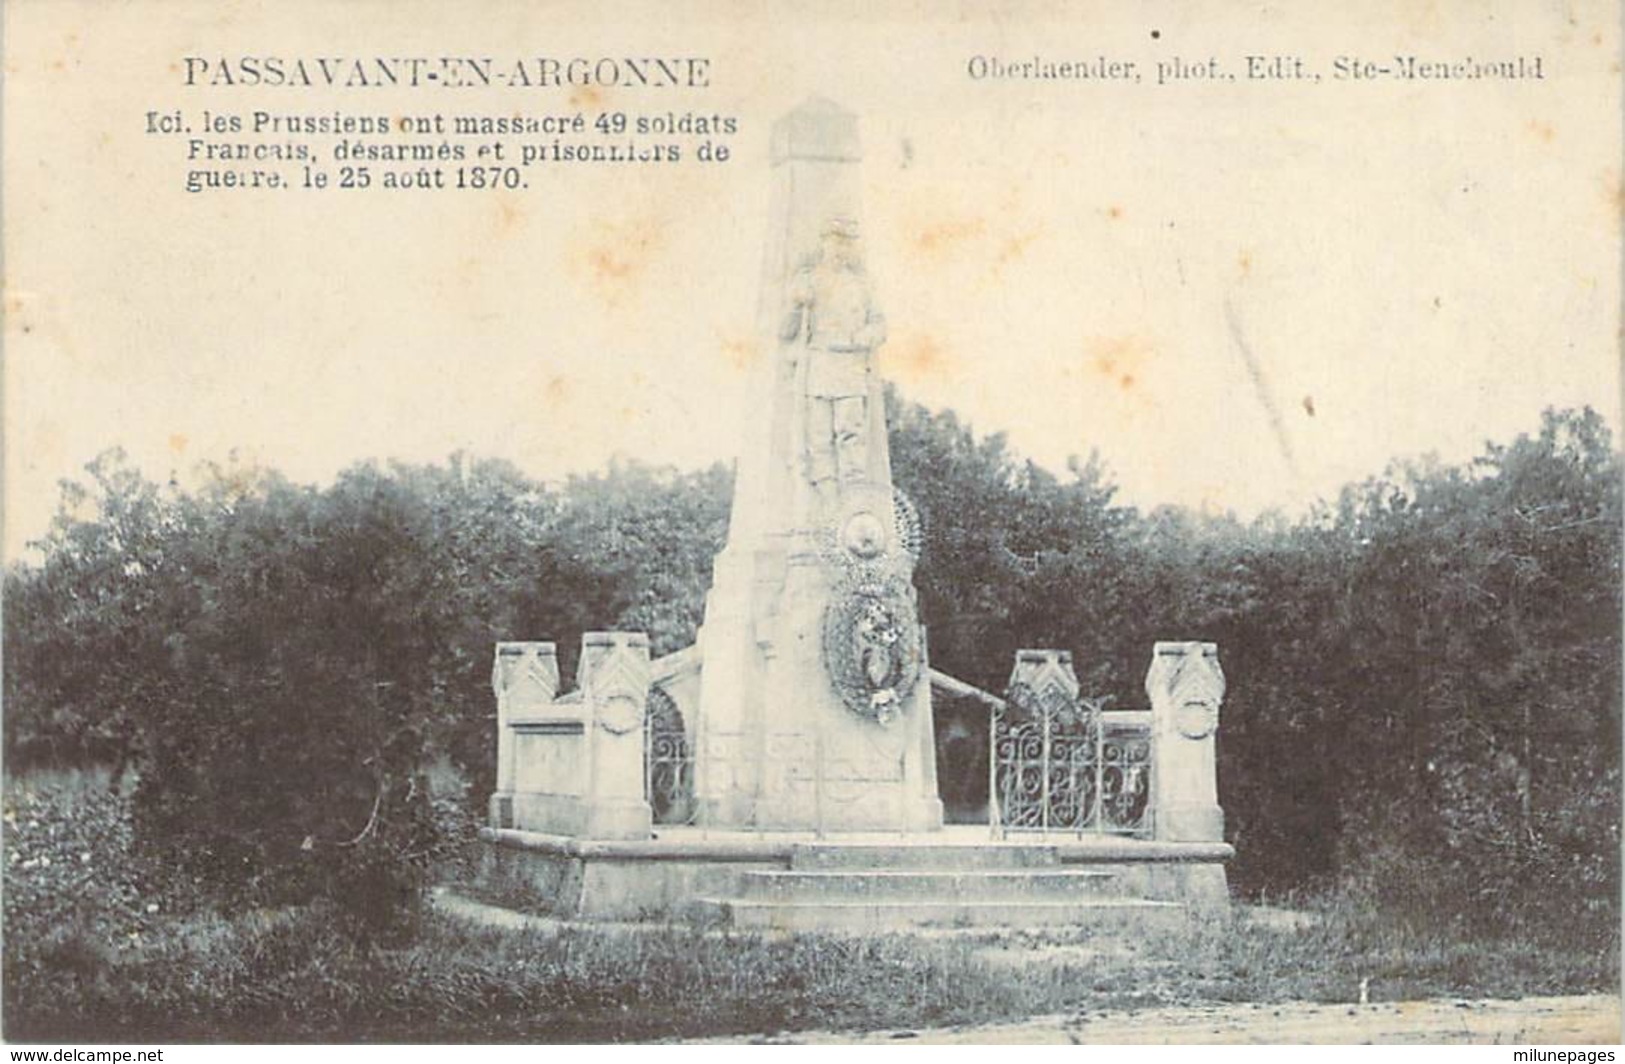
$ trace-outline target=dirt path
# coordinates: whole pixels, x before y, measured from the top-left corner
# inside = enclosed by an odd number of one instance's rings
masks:
[[[1076,1044],[1080,1043],[1133,1044],[1204,1043],[1271,1044],[1619,1044],[1621,1037],[1621,1002],[1617,997],[1587,996],[1532,998],[1515,1001],[1442,1001],[1383,1003],[1364,1006],[1303,1004],[1202,1006],[1099,1014],[1085,1017],[1047,1017],[1014,1024],[869,1033],[803,1032],[785,1036],[705,1040],[710,1044],[742,1043],[823,1044]]]

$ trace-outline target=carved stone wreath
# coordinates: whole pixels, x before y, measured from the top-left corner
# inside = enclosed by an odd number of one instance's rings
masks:
[[[843,582],[837,587],[823,618],[823,650],[825,665],[834,688],[848,709],[857,715],[886,726],[899,715],[907,697],[919,680],[922,659],[920,633],[911,589],[904,579],[894,574],[863,573]]]
[[[630,696],[619,694],[600,701],[596,710],[596,718],[600,727],[614,735],[626,735],[644,724],[645,708],[638,700]]]
[[[922,537],[917,510],[903,492],[863,483],[847,486],[840,501],[816,534],[818,547],[826,563],[849,579],[858,579],[887,570],[911,571],[920,553]]]
[[[1213,701],[1199,700],[1187,700],[1179,705],[1175,713],[1175,726],[1179,733],[1187,739],[1196,740],[1205,739],[1216,731],[1218,723],[1218,707]]]

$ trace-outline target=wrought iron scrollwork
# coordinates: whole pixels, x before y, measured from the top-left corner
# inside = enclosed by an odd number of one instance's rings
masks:
[[[673,825],[693,823],[698,807],[695,797],[694,778],[694,748],[686,729],[681,712],[668,692],[653,686],[648,693],[645,716],[645,796],[656,824]]]
[[[1149,735],[1144,733],[1116,733],[1111,729],[1105,729],[1102,738],[1100,764],[1102,806],[1101,819],[1108,831],[1137,833],[1149,828],[1150,780],[1151,764]]]
[[[1149,829],[1150,739],[1143,730],[1125,729],[1105,722],[1103,710],[1108,699],[1079,699],[1052,688],[1041,693],[1015,683],[1003,703],[992,711],[990,726],[990,813],[994,829],[1006,832],[1141,834]]]

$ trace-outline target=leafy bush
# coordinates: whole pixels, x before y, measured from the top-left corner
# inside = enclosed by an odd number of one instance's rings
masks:
[[[91,485],[70,485],[37,569],[14,567],[7,575],[7,742],[14,769],[32,758],[98,757],[111,747],[142,766],[134,805],[137,839],[145,849],[195,876],[214,897],[235,907],[331,898],[362,937],[388,934],[393,920],[407,918],[441,846],[426,772],[447,760],[472,781],[475,805],[490,791],[494,742],[488,672],[497,639],[568,633],[625,620],[650,630],[662,650],[692,635],[725,500],[718,473],[679,477],[631,466],[550,491],[498,463],[352,468],[325,491],[299,487],[260,469],[216,468],[195,494],[151,484],[113,452],[90,465]]]

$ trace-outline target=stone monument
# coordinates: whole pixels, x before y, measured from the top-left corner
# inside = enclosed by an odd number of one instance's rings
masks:
[[[773,200],[759,329],[773,347],[754,384],[763,414],[740,458],[727,547],[718,555],[699,640],[703,681],[700,693],[697,790],[707,824],[808,829],[934,829],[941,825],[924,633],[918,620],[912,583],[912,538],[892,485],[882,389],[873,361],[885,337],[885,321],[865,269],[858,192],[859,145],[855,117],[825,101],[813,100],[783,118],[772,132]]]
[[[1068,923],[1177,917],[1183,905],[1223,904],[1228,857],[1216,795],[1214,738],[1225,684],[1212,643],[1157,643],[1146,685],[1152,708],[1115,710],[1082,695],[1068,650],[1021,649],[1003,698],[931,668],[912,581],[919,539],[911,508],[892,482],[882,385],[875,366],[887,323],[867,270],[858,172],[861,155],[855,116],[816,98],[784,116],[771,131],[772,194],[757,330],[767,357],[757,360],[726,545],[717,557],[696,643],[653,660],[643,632],[586,632],[573,689],[563,694],[553,642],[498,643],[491,681],[497,698],[497,776],[482,862],[489,885],[564,914],[625,918],[685,914],[750,926],[891,928],[906,923]],[[961,722],[982,713],[986,738],[987,824],[942,826],[932,692],[954,703]]]

